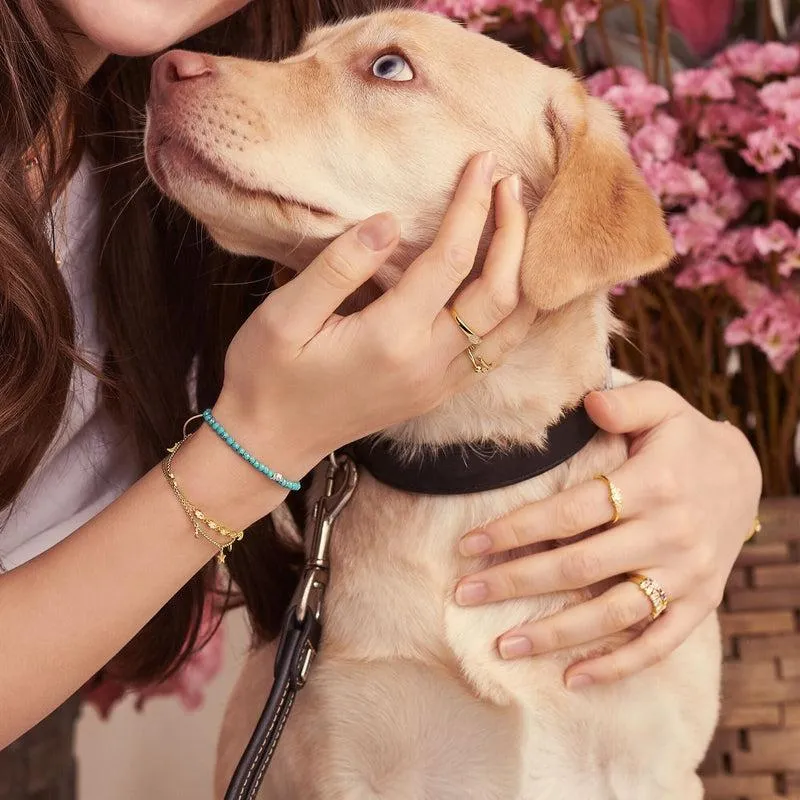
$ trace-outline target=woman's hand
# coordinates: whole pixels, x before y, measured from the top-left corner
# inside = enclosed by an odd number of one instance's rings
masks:
[[[426,412],[477,378],[464,351],[469,343],[444,307],[472,269],[492,198],[495,157],[487,152],[470,161],[433,245],[410,265],[397,285],[362,311],[342,318],[335,309],[388,260],[399,241],[399,225],[391,214],[377,214],[341,236],[292,281],[272,292],[236,334],[226,356],[224,387],[214,413],[243,444],[267,455],[283,473],[296,478],[330,451],[353,440]],[[479,354],[489,362],[496,362],[528,332],[531,314],[521,308],[517,314],[519,273],[528,217],[521,201],[517,176],[501,179],[495,192],[496,230],[480,277],[465,288],[455,300],[459,313],[485,339]]]
[[[762,481],[758,462],[744,435],[732,425],[710,421],[670,389],[656,382],[643,382],[587,396],[586,409],[598,425],[608,432],[630,434],[630,459],[609,477],[621,490],[624,500],[623,519],[606,531],[559,548],[507,562],[461,580],[456,599],[471,595],[487,602],[582,587],[634,571],[651,577],[664,588],[670,599],[669,609],[638,636],[612,653],[571,665],[564,676],[569,688],[617,680],[658,662],[677,648],[720,602],[728,576],[757,513]],[[608,523],[613,514],[606,484],[596,479],[519,510],[467,536],[461,542],[462,554],[496,553],[532,543],[571,537]],[[537,654],[584,644],[647,620],[653,607],[634,582],[625,580],[593,599],[505,634],[497,643],[502,657],[511,658]],[[479,589],[465,590],[468,584],[479,584]]]

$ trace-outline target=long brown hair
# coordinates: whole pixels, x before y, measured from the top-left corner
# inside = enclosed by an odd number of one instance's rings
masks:
[[[74,349],[74,326],[69,299],[45,231],[49,207],[85,149],[89,147],[101,175],[102,249],[95,283],[98,318],[109,347],[103,373],[103,399],[135,440],[142,472],[154,466],[177,437],[195,399],[188,396],[187,379],[194,359],[199,364],[197,399],[200,409],[213,403],[220,389],[225,350],[236,329],[269,289],[271,263],[223,255],[182,211],[161,198],[147,177],[140,151],[151,58],[109,58],[86,86],[82,86],[63,33],[52,22],[56,10],[50,0],[6,0],[0,7],[0,108],[0,374],[0,510],[12,504],[55,437],[66,401],[72,370],[81,357]],[[277,59],[295,50],[303,32],[319,24],[375,9],[382,0],[261,0],[181,46],[224,54]],[[156,680],[173,671],[196,645],[202,605],[215,572],[211,564],[184,586],[114,661],[115,673],[126,680]],[[266,518],[235,548],[227,563],[246,603],[258,638],[273,637],[295,582],[298,553],[279,539]],[[43,187],[40,203],[31,197],[25,173],[25,154],[35,141],[46,158],[40,165]],[[66,119],[55,120],[55,106],[67,108]]]

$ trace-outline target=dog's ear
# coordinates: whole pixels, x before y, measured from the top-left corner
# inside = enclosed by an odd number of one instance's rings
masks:
[[[544,310],[558,308],[581,294],[620,283],[662,268],[669,262],[674,252],[661,209],[642,178],[627,150],[616,114],[603,102],[589,96],[579,83],[573,82],[567,91],[552,99],[545,109],[545,119],[553,138],[556,157],[555,175],[537,208],[532,212],[522,267],[522,291],[534,306]]]

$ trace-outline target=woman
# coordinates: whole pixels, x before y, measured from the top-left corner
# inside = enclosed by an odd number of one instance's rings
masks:
[[[262,300],[271,265],[221,256],[178,211],[162,204],[142,172],[140,138],[151,54],[215,25],[188,46],[278,59],[296,47],[302,30],[321,21],[371,9],[369,0],[246,4],[246,0],[138,0],[110,4],[95,0],[8,0],[0,11],[0,95],[6,99],[0,148],[4,185],[0,198],[0,523],[0,677],[0,748],[33,726],[115,656],[114,671],[129,680],[155,680],[176,667],[195,641],[204,593],[213,575],[218,548],[188,515],[158,465],[194,407],[209,407],[235,438],[275,470],[295,481],[335,447],[431,408],[477,377],[463,352],[463,337],[444,308],[470,264],[454,262],[449,254],[473,246],[484,221],[474,210],[490,198],[491,156],[478,157],[467,169],[436,244],[389,295],[345,320],[330,320],[337,305],[381,265],[398,241],[397,221],[385,214],[366,220],[341,237],[299,277]],[[565,678],[571,686],[621,677],[668,653],[715,606],[756,510],[761,476],[745,438],[730,427],[708,421],[664,387],[647,383],[589,397],[586,407],[602,428],[632,434],[631,460],[612,477],[625,497],[624,520],[612,530],[590,540],[473,576],[459,594],[464,602],[487,602],[507,596],[589,583],[620,571],[614,556],[639,541],[640,567],[667,589],[674,609],[633,643],[609,656],[571,667]],[[204,424],[173,455],[171,470],[185,495],[232,529],[251,528],[227,559],[261,636],[272,636],[294,582],[296,555],[272,535],[268,515],[286,496],[285,487],[259,474]],[[504,231],[480,280],[456,294],[460,312],[483,335],[493,360],[518,341],[528,323],[497,297],[514,297],[525,220],[508,179],[495,190],[498,219]],[[501,550],[544,538],[566,537],[609,521],[609,496],[598,481],[521,511],[463,540],[464,552]],[[548,620],[499,644],[503,656],[516,657],[585,640],[647,617],[649,602],[631,583],[625,589]],[[186,391],[196,367],[197,401]]]

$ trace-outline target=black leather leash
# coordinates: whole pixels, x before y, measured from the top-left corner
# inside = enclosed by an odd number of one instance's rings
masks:
[[[329,546],[334,523],[354,492],[357,482],[357,469],[349,456],[331,454],[326,479],[325,494],[315,505],[313,515],[313,530],[303,576],[284,618],[274,666],[274,683],[253,734],[239,762],[225,794],[225,800],[254,800],[259,789],[293,705],[297,693],[305,683],[312,663],[318,651],[321,635],[321,617],[324,597],[329,575]]]
[[[255,729],[228,787],[224,800],[254,800],[291,710],[297,693],[304,685],[320,644],[322,606],[329,575],[328,554],[332,530],[336,519],[351,497],[357,482],[357,471],[354,460],[347,455],[331,456],[326,479],[325,495],[315,504],[312,520],[314,525],[303,576],[285,616],[275,660],[273,686]],[[401,490],[415,493],[447,495],[486,491],[518,483],[549,471],[578,453],[598,431],[582,405],[568,412],[548,430],[546,449],[523,446],[502,448],[489,444],[458,445],[421,449],[410,459],[400,459],[391,442],[372,438],[359,441],[351,448],[360,466],[365,467],[377,480]]]

